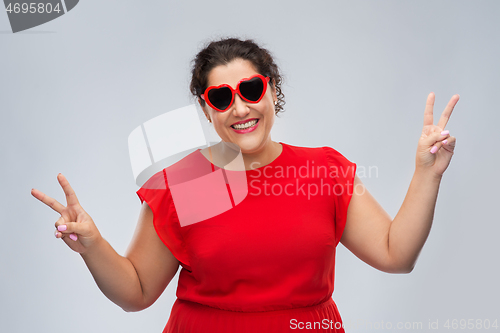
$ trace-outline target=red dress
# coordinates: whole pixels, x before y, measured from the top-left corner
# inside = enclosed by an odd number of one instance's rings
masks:
[[[141,202],[146,201],[153,211],[155,228],[160,238],[178,260],[181,266],[175,302],[163,333],[234,332],[271,333],[292,332],[303,329],[309,332],[344,332],[340,315],[333,298],[336,248],[345,226],[347,209],[352,195],[356,165],[332,148],[326,147],[313,148],[299,147],[282,143],[282,153],[270,164],[254,170],[232,172],[246,172],[248,183],[248,195],[235,207],[221,214],[197,223],[181,226],[176,212],[165,169],[155,174],[137,192]],[[199,150],[191,154],[203,156]],[[214,170],[214,165],[203,158]]]

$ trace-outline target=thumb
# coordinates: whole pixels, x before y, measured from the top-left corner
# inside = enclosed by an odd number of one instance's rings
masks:
[[[442,131],[438,130],[432,133],[431,133],[426,136],[422,135],[421,138],[421,142],[424,146],[426,148],[431,148],[431,146],[433,146],[437,143],[439,143],[446,139],[450,138],[449,132],[448,130]]]
[[[64,235],[69,235],[70,238],[75,241],[78,239],[77,234],[83,236],[83,237],[88,236],[91,234],[87,224],[77,222],[65,222],[57,226],[57,230]]]

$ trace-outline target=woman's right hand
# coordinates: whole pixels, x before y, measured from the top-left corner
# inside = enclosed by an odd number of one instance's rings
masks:
[[[33,188],[31,194],[36,198],[41,201],[61,215],[55,224],[56,229],[55,234],[56,238],[61,238],[72,250],[81,254],[85,252],[95,244],[102,239],[100,234],[92,219],[84,210],[81,206],[74,191],[65,177],[60,173],[57,178],[66,196],[67,206],[63,205],[56,200]]]

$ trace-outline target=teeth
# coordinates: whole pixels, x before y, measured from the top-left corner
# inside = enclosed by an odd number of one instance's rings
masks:
[[[232,125],[233,128],[238,129],[245,129],[249,128],[253,126],[257,123],[256,119],[243,124],[240,124]]]

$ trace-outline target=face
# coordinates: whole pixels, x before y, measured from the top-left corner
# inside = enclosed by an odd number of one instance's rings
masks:
[[[236,92],[233,103],[227,111],[222,112],[214,110],[206,103],[203,109],[207,118],[211,120],[216,131],[223,141],[233,143],[240,147],[243,153],[248,154],[260,153],[270,148],[272,144],[270,132],[273,125],[275,116],[274,101],[277,100],[275,89],[268,84],[267,89],[262,99],[257,103],[251,103],[243,100]],[[208,86],[218,86],[222,84],[228,84],[235,90],[239,81],[245,78],[248,78],[258,73],[251,62],[243,59],[236,59],[226,65],[218,66],[211,70],[208,76]],[[245,126],[253,122],[257,122],[249,128],[241,129],[241,126]]]

